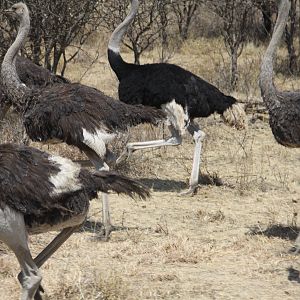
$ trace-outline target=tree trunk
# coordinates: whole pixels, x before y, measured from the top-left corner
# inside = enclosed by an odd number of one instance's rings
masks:
[[[132,47],[134,54],[134,63],[138,65],[140,65],[140,57],[141,53],[138,49],[134,43],[132,43]]]
[[[265,3],[266,4],[262,4],[261,9],[261,10],[263,17],[263,21],[265,32],[264,36],[271,36],[272,26],[272,10],[269,4]]]
[[[55,74],[56,74],[58,65],[59,57],[58,59],[59,55],[58,51],[60,51],[57,49],[57,45],[55,45],[53,49],[53,58],[52,69],[51,71]]]
[[[287,46],[289,57],[289,61],[288,65],[289,71],[293,74],[295,74],[297,70],[297,57],[294,43],[296,30],[296,5],[298,0],[292,0],[291,2],[290,17],[290,21],[286,27],[285,34],[285,39]]]
[[[238,80],[238,49],[234,48],[232,49],[231,50],[231,75],[230,86],[232,92],[236,87]]]

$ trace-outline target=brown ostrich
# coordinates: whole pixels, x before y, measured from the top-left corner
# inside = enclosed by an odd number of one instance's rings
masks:
[[[4,90],[9,99],[22,116],[27,135],[34,141],[45,143],[65,143],[75,146],[84,152],[97,170],[110,170],[106,160],[112,157],[106,146],[129,127],[144,123],[156,124],[165,118],[165,114],[160,110],[142,106],[128,105],[104,95],[101,91],[78,83],[60,84],[42,87],[31,87],[24,84],[16,72],[15,59],[26,40],[30,29],[30,15],[27,6],[23,3],[16,3],[6,13],[12,15],[18,19],[20,24],[16,39],[7,52],[2,63],[1,72],[2,82]],[[109,202],[107,194],[102,194],[102,212],[105,238],[107,239],[113,227],[110,220]]]

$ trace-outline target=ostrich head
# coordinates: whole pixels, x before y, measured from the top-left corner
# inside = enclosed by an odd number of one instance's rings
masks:
[[[223,113],[221,116],[225,123],[226,123],[230,126],[234,127],[239,130],[246,129],[247,129],[247,117],[244,108],[242,104],[236,102],[224,112]]]
[[[27,14],[29,15],[29,11],[25,3],[20,2],[15,4],[10,8],[11,9],[5,10],[6,15],[7,14],[9,14],[15,17],[21,21],[24,15]]]

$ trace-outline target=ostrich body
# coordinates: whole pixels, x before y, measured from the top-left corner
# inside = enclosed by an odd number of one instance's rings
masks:
[[[273,79],[274,74],[273,69],[273,63],[278,45],[282,36],[288,19],[290,4],[289,0],[283,0],[280,5],[277,19],[272,38],[262,61],[259,80],[261,92],[263,100],[267,107],[270,117],[270,126],[274,136],[278,143],[288,147],[300,147],[300,91],[295,92],[291,91],[280,91],[275,87]]]
[[[274,136],[277,142],[286,147],[299,148],[300,146],[300,91],[280,91],[275,87],[273,79],[274,75],[273,68],[273,64],[276,54],[277,48],[284,31],[288,19],[290,7],[291,5],[289,0],[282,0],[279,7],[277,20],[275,25],[273,34],[270,42],[262,61],[259,80],[262,98],[267,107],[269,114],[269,122]],[[300,233],[296,241],[295,252],[300,253]]]
[[[109,42],[108,49],[108,57],[110,65],[118,78],[119,82],[119,96],[120,100],[126,103],[135,105],[139,104],[159,108],[163,108],[167,114],[169,122],[169,126],[172,136],[168,139],[164,140],[135,143],[129,143],[125,151],[119,160],[126,155],[135,150],[154,147],[169,146],[176,146],[181,144],[182,140],[181,136],[186,130],[192,135],[195,142],[195,148],[192,172],[190,179],[190,186],[187,193],[192,195],[196,189],[198,182],[200,163],[201,145],[205,134],[194,121],[194,118],[201,117],[207,117],[216,112],[222,115],[227,122],[240,128],[245,127],[245,113],[242,108],[233,97],[225,95],[215,87],[192,73],[176,65],[164,63],[138,65],[127,63],[123,60],[120,54],[120,43],[123,37],[134,18],[138,10],[138,0],[132,0],[130,13],[126,18],[114,31]]]
[[[3,86],[7,95],[17,109],[21,112],[27,135],[34,141],[49,143],[63,142],[76,146],[86,154],[97,170],[108,170],[109,168],[105,161],[110,154],[106,148],[106,144],[110,142],[116,137],[117,133],[125,130],[130,126],[145,123],[157,124],[159,120],[166,117],[163,112],[153,108],[129,105],[113,99],[93,88],[76,83],[62,84],[37,88],[30,88],[22,83],[15,70],[14,59],[25,41],[30,28],[30,21],[28,8],[25,4],[19,3],[12,6],[11,12],[20,19],[20,26],[16,40],[7,52],[3,61],[1,71]],[[104,193],[102,199],[103,220],[106,238],[110,234],[111,228],[108,198]]]
[[[59,83],[71,83],[67,79],[61,76],[53,74],[48,70],[44,68],[37,65],[30,60],[26,58],[21,56],[16,56],[16,69],[21,81],[28,86],[33,87],[44,87],[53,85]],[[11,102],[5,92],[1,84],[0,85],[0,120],[2,120],[11,106]],[[23,141],[27,140],[26,134]]]
[[[148,197],[148,191],[137,182],[111,172],[99,171],[92,172],[81,168],[79,164],[58,156],[53,156],[30,147],[11,144],[0,144],[0,240],[6,244],[15,254],[21,267],[21,272],[18,277],[22,287],[22,300],[41,299],[38,289],[42,278],[39,269],[44,263],[84,221],[87,215],[90,200],[97,197],[97,190],[106,193],[110,190],[132,196],[137,195],[143,198]],[[27,234],[36,234],[55,230],[63,230],[34,260],[32,257],[28,245]]]

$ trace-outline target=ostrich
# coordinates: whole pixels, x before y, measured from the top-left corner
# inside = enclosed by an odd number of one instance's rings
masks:
[[[21,56],[16,56],[16,62],[17,72],[19,76],[21,81],[27,85],[33,87],[43,87],[48,86],[59,83],[69,83],[69,80],[61,76],[53,74],[48,70],[44,68],[37,65],[30,60],[26,58]],[[3,89],[0,83],[0,120],[2,120],[11,106],[12,103],[9,100]],[[26,143],[28,137],[24,134],[23,142]]]
[[[44,68],[37,65],[30,60],[26,58],[21,56],[16,56],[16,64],[17,72],[19,76],[21,81],[26,85],[34,87],[34,86],[41,87],[58,83],[69,83],[69,80],[61,76],[53,74],[48,70]],[[8,109],[10,105],[9,100],[3,89],[2,85],[0,83],[0,100],[1,104],[8,103]]]
[[[272,37],[268,47],[262,60],[259,79],[259,83],[263,100],[267,107],[269,114],[269,123],[276,141],[280,144],[287,147],[296,148],[300,148],[300,91],[293,92],[289,91],[280,91],[275,87],[273,79],[273,63],[278,45],[282,36],[288,19],[290,7],[291,5],[289,0],[282,0],[279,7],[277,19]],[[295,252],[300,253],[300,233],[296,239]]]
[[[145,123],[157,124],[159,120],[165,118],[165,114],[160,110],[148,107],[128,105],[119,101],[112,99],[96,89],[76,83],[62,84],[37,88],[30,88],[20,81],[15,68],[15,57],[23,45],[30,29],[30,20],[28,8],[24,3],[16,3],[7,12],[17,17],[20,22],[19,30],[15,41],[6,53],[2,65],[1,73],[4,90],[15,107],[21,112],[27,135],[33,140],[48,143],[64,142],[77,147],[86,154],[97,170],[108,170],[109,168],[105,161],[111,158],[111,154],[106,148],[106,144],[112,141],[118,133],[124,131],[130,126]],[[107,238],[112,229],[110,219],[108,197],[103,193],[102,198],[102,209],[105,238]]]
[[[117,161],[118,162],[135,150],[155,147],[170,146],[176,146],[182,143],[182,135],[186,130],[192,135],[195,142],[195,147],[192,170],[189,185],[189,189],[181,194],[194,194],[198,185],[201,149],[202,141],[205,135],[194,121],[194,118],[201,117],[207,117],[215,112],[221,114],[225,120],[231,125],[235,125],[239,129],[245,127],[245,113],[242,107],[233,97],[225,95],[212,85],[190,72],[176,65],[163,63],[139,65],[127,63],[123,60],[120,54],[120,43],[123,37],[134,18],[138,10],[139,0],[132,0],[130,13],[126,18],[114,31],[110,39],[108,46],[108,56],[109,62],[119,81],[119,86],[118,90],[120,100],[126,103],[135,105],[139,104],[164,109],[168,117],[168,124],[171,134],[171,138],[161,140],[133,143],[127,144],[126,148]]]
[[[115,173],[104,171],[96,171],[92,172],[81,168],[79,164],[75,163],[68,159],[52,155],[24,145],[0,144],[0,240],[6,244],[14,253],[21,267],[21,272],[18,277],[22,287],[22,300],[42,299],[39,292],[43,290],[40,284],[42,277],[39,269],[52,254],[79,228],[86,218],[89,206],[89,201],[97,196],[97,190],[106,193],[110,190],[118,193],[145,198],[149,196],[148,191],[141,185],[133,180]],[[54,240],[33,260],[28,245],[27,234],[37,234],[56,230],[61,230]]]

